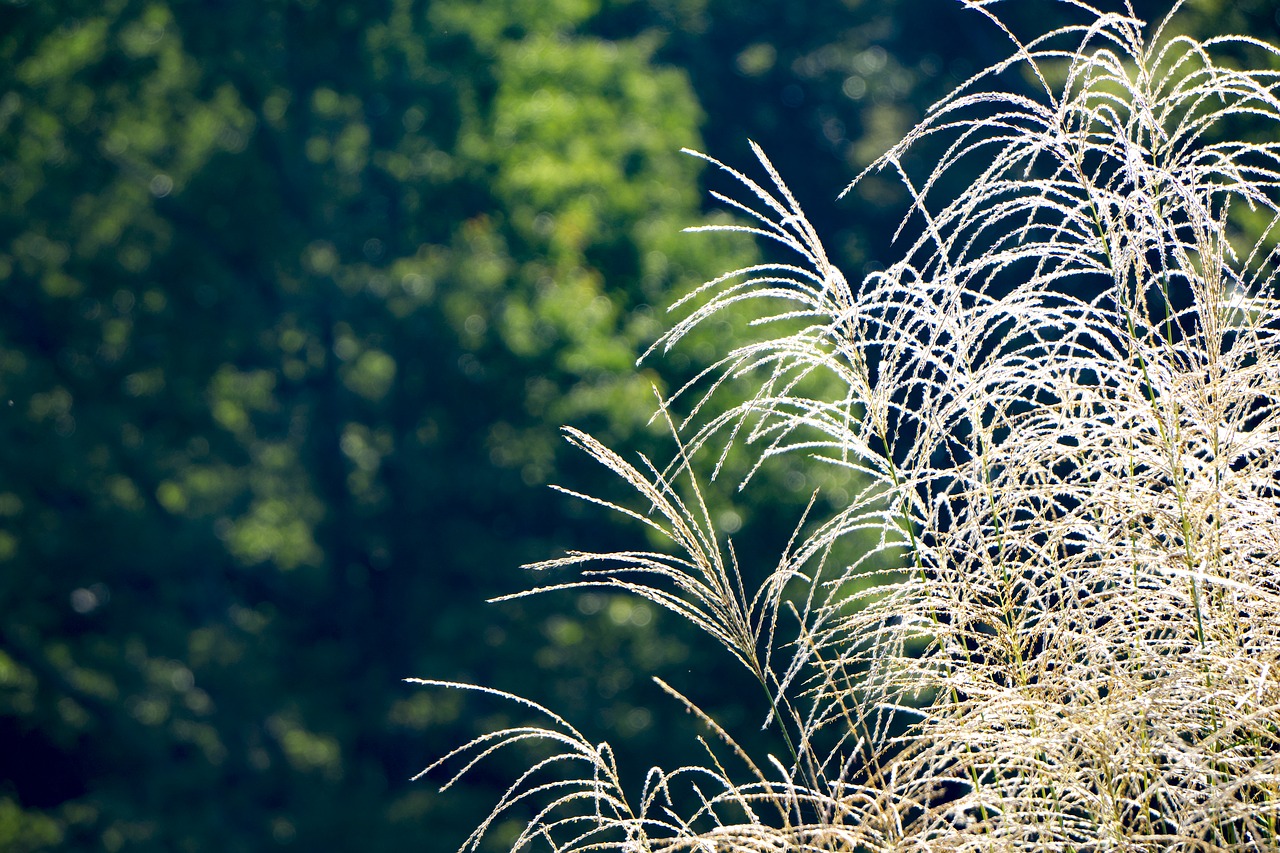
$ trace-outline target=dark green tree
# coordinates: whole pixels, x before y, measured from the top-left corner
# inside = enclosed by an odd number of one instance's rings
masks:
[[[383,849],[432,836],[460,839],[469,820],[408,777],[451,740],[450,727],[482,727],[450,701],[402,688],[397,679],[423,673],[537,684],[523,661],[502,653],[507,643],[534,650],[553,672],[582,632],[564,621],[490,624],[476,613],[484,596],[510,586],[517,563],[550,551],[567,526],[541,492],[558,444],[554,424],[598,418],[626,433],[643,427],[652,393],[630,364],[650,328],[633,310],[674,280],[712,269],[709,252],[676,236],[697,214],[696,164],[677,149],[697,139],[699,110],[682,72],[655,64],[653,38],[606,41],[585,30],[591,4],[380,3],[165,4],[123,2],[4,10],[0,332],[3,397],[0,716],[6,766],[0,836],[9,849],[251,850],[286,842],[336,849]],[[595,619],[615,645],[642,635],[646,618],[617,607]],[[649,721],[621,699],[605,715],[640,732]],[[645,652],[657,662],[680,652],[653,643]]]

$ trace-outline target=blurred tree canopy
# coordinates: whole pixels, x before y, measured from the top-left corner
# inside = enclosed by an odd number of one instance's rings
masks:
[[[558,425],[573,422],[625,448],[664,448],[651,393],[693,374],[715,349],[708,339],[637,371],[633,360],[656,335],[672,293],[743,262],[753,247],[678,233],[704,217],[700,162],[678,152],[687,145],[741,166],[749,137],[764,145],[854,275],[887,254],[898,190],[874,180],[840,204],[834,195],[938,96],[1007,48],[997,30],[948,0],[828,0],[746,3],[723,0],[65,0],[59,4],[0,3],[0,850],[206,851],[455,849],[510,780],[479,774],[458,792],[408,778],[451,746],[498,723],[509,710],[401,685],[406,675],[479,681],[552,704],[587,730],[614,741],[632,778],[693,748],[693,724],[648,682],[661,673],[729,725],[757,729],[766,709],[726,659],[642,603],[592,592],[485,607],[483,599],[527,586],[518,564],[622,536],[600,512],[548,494],[548,481],[608,492],[610,483],[559,446]],[[815,483],[783,469],[770,473],[720,521],[745,552],[777,553]],[[1276,37],[1275,1],[1192,0],[1186,25]],[[1067,12],[1038,1],[1022,12],[1032,28]]]

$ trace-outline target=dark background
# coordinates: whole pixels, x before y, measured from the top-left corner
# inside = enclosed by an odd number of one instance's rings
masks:
[[[520,719],[512,706],[403,684],[406,675],[479,682],[540,700],[616,748],[624,775],[638,786],[648,765],[700,761],[694,722],[650,682],[661,675],[746,742],[777,750],[758,729],[767,708],[724,651],[642,602],[599,592],[560,593],[494,606],[483,600],[534,584],[517,566],[574,548],[624,548],[644,538],[602,512],[547,491],[550,481],[605,495],[622,494],[608,476],[563,446],[557,427],[571,422],[626,450],[670,454],[660,426],[648,425],[653,385],[668,391],[721,351],[729,327],[713,326],[672,356],[634,368],[634,358],[663,330],[672,295],[753,257],[750,244],[678,233],[707,216],[703,185],[728,186],[677,150],[688,145],[749,170],[748,137],[765,147],[852,278],[886,258],[903,195],[889,180],[873,179],[839,203],[838,190],[915,122],[928,104],[1009,47],[991,22],[951,0],[429,0],[110,0],[0,3],[0,851],[455,850],[528,757],[486,764],[449,792],[410,776],[468,737]],[[769,569],[815,485],[835,504],[845,483],[791,464],[769,467],[745,494],[718,483],[718,520],[755,578]],[[1201,34],[1234,31],[1276,40],[1276,4],[1270,0],[1188,2],[1178,26]],[[1020,34],[1079,19],[1065,3],[1019,0],[999,8]],[[488,845],[500,850],[512,827],[498,825]]]

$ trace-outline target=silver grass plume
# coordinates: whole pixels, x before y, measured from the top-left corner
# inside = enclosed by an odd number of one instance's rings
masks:
[[[971,0],[1015,45],[1010,57],[967,80],[867,171],[896,174],[913,200],[899,230],[899,261],[853,285],[835,266],[778,173],[758,147],[761,182],[705,156],[743,186],[742,200],[719,196],[741,219],[690,230],[737,231],[781,244],[793,258],[732,271],[687,294],[684,315],[654,347],[663,350],[735,304],[756,305],[757,319],[711,369],[660,406],[680,447],[672,464],[632,463],[573,429],[568,438],[635,488],[638,510],[598,501],[655,529],[675,550],[576,553],[540,566],[581,568],[583,584],[626,589],[684,616],[728,648],[770,694],[773,723],[792,748],[787,760],[746,755],[712,720],[705,764],[650,772],[636,799],[624,794],[608,745],[591,745],[564,720],[482,736],[441,761],[471,764],[513,743],[540,738],[557,750],[519,779],[468,843],[471,848],[513,803],[541,803],[516,846],[542,841],[556,851],[1280,850],[1280,312],[1275,293],[1280,211],[1280,106],[1275,71],[1240,68],[1236,56],[1277,57],[1275,48],[1245,36],[1198,40],[1072,1],[1092,19],[1023,44],[993,14],[994,3]],[[705,450],[721,461],[732,444],[752,448],[757,462],[795,452],[855,471],[863,487],[834,515],[794,541],[765,581],[748,588],[731,546],[716,532],[696,474]],[[753,379],[747,401],[705,418],[725,381]],[[840,541],[871,532],[875,547],[848,566],[830,559]],[[1035,97],[1000,88],[1007,71],[1037,82]],[[693,416],[677,424],[667,406],[691,396]],[[919,175],[912,156],[923,147],[941,154]]]

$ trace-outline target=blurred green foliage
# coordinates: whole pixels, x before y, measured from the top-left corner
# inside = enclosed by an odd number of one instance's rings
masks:
[[[478,681],[546,702],[619,747],[620,762],[638,782],[649,762],[676,764],[695,746],[693,723],[648,682],[659,673],[747,738],[766,710],[728,660],[643,603],[595,592],[486,607],[482,599],[526,587],[518,564],[632,535],[591,508],[549,495],[547,481],[609,494],[609,479],[561,450],[556,427],[571,421],[622,447],[667,454],[650,387],[669,391],[718,351],[710,337],[637,371],[633,359],[656,335],[673,292],[745,262],[752,246],[679,234],[703,217],[699,162],[677,152],[685,145],[745,163],[745,138],[761,141],[854,275],[886,256],[898,191],[874,179],[841,204],[834,193],[972,68],[1006,49],[998,31],[946,0],[828,0],[746,4],[722,0],[260,0],[66,0],[56,3],[0,4],[0,850],[201,851],[454,849],[510,781],[484,770],[457,792],[408,778],[451,746],[505,721],[510,709],[404,687],[405,675]],[[773,467],[719,519],[751,560],[779,551],[816,482],[811,473]],[[1275,3],[1194,0],[1187,24],[1276,36]],[[1038,1],[1027,26],[1040,26],[1061,9]]]

